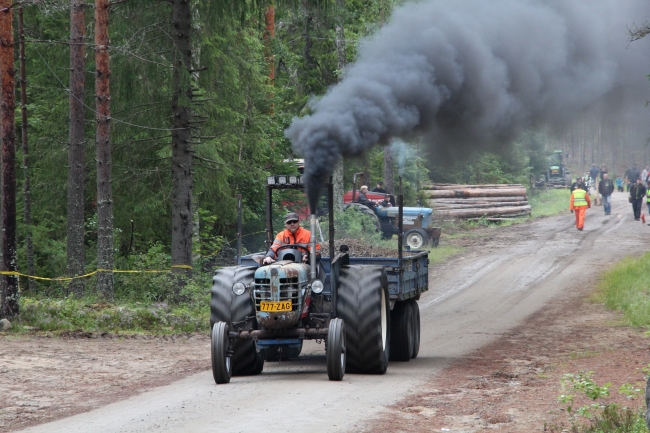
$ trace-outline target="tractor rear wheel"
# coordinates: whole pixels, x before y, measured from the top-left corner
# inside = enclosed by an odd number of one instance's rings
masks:
[[[327,371],[329,379],[333,381],[341,381],[345,373],[346,363],[345,324],[341,319],[335,318],[330,321],[328,329],[327,342]]]
[[[390,342],[390,308],[387,279],[383,266],[362,266],[346,265],[341,267],[337,295],[337,317],[342,319],[345,324],[346,338],[346,370],[351,373],[385,374],[388,365]]]
[[[349,211],[351,209],[369,216],[371,218],[374,225],[377,231],[381,231],[381,225],[378,217],[373,210],[366,206],[360,203],[349,203],[344,205],[344,211]]]
[[[222,384],[230,382],[232,372],[231,369],[231,358],[228,353],[228,348],[230,343],[228,334],[229,328],[225,322],[218,322],[212,327],[211,340],[211,356],[213,377],[216,384]]]
[[[391,314],[391,344],[390,361],[400,361],[405,362],[409,361],[412,357],[414,345],[414,330],[412,314],[412,309],[409,301],[396,302]]]
[[[415,358],[418,356],[420,344],[420,315],[419,306],[416,300],[413,299],[408,301],[409,305],[411,308],[412,312],[411,316],[413,328],[413,335],[414,339],[413,350],[411,357]]]
[[[247,317],[255,316],[255,307],[251,297],[248,292],[238,296],[233,293],[232,288],[234,283],[241,282],[247,285],[254,281],[255,267],[234,266],[218,269],[213,278],[213,285],[211,291],[211,325],[224,321],[234,331],[233,322],[245,322]],[[255,342],[251,340],[235,340],[232,348],[231,369],[234,376],[249,375],[255,375],[262,372],[264,360],[256,349]],[[253,319],[243,327],[257,329],[257,321]]]

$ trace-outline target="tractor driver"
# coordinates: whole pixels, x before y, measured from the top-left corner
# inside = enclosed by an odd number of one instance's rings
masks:
[[[308,245],[310,241],[311,235],[310,231],[301,227],[299,224],[299,215],[293,211],[286,214],[284,219],[286,228],[277,235],[272,245],[263,261],[263,264],[269,264],[276,261],[278,249],[284,245],[297,244],[303,244]],[[305,247],[300,246],[296,248],[303,252],[302,260],[305,264],[309,258],[309,250]],[[316,242],[316,249],[317,259],[320,255],[320,244]]]

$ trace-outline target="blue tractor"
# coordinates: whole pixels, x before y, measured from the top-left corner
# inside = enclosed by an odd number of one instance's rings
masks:
[[[262,373],[264,362],[299,356],[303,341],[309,339],[325,341],[327,373],[330,380],[341,380],[346,372],[357,373],[382,374],[386,372],[389,360],[407,361],[417,356],[419,349],[419,310],[416,300],[428,287],[428,251],[411,251],[403,258],[401,239],[394,258],[358,258],[349,256],[347,247],[341,246],[339,253],[334,253],[333,188],[331,182],[327,185],[329,216],[329,256],[317,261],[315,251],[316,216],[311,214],[311,241],[309,245],[284,245],[278,252],[277,260],[269,265],[262,265],[263,253],[240,257],[238,266],[217,269],[213,278],[211,305],[211,351],[213,378],[217,384],[229,383],[233,375],[254,375]],[[272,219],[272,192],[277,189],[303,189],[300,176],[270,176],[267,180],[267,248],[274,238]],[[306,247],[310,251],[308,264],[301,262]]]

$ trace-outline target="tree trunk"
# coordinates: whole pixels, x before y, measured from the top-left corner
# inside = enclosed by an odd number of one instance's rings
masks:
[[[346,43],[344,27],[344,18],[343,14],[345,10],[345,4],[344,0],[337,0],[336,4],[338,14],[336,19],[335,34],[335,41],[337,54],[338,74],[338,81],[342,80],[345,74],[345,70],[347,62],[345,51],[345,47]],[[333,184],[334,206],[335,211],[342,212],[344,203],[343,194],[344,196],[344,162],[342,156],[334,168],[333,175]]]
[[[172,121],[172,238],[171,254],[172,268],[175,273],[191,277],[193,220],[192,203],[192,133],[191,129],[192,115],[191,104],[192,100],[191,69],[191,12],[189,0],[172,0],[172,37],[175,49],[173,68]]]
[[[70,96],[69,100],[70,110],[68,162],[67,221],[67,276],[83,275],[85,265],[84,242],[85,147],[84,122],[85,50],[84,46],[85,26],[84,0],[71,0],[70,37]],[[84,292],[84,279],[75,279],[70,284],[70,288],[77,297],[82,296]]]
[[[97,273],[97,286],[98,292],[105,300],[112,300],[114,295],[114,280],[112,272],[114,265],[113,219],[112,204],[112,166],[110,132],[110,78],[108,20],[109,22],[109,0],[95,0],[95,52],[96,74],[95,86],[97,131],[96,136],[97,190],[97,215],[98,219],[97,250],[97,262],[98,268],[106,271]]]
[[[0,270],[13,272],[17,271],[16,256],[16,194],[15,151],[15,79],[14,60],[13,17],[12,0],[0,0],[0,66],[1,82],[0,105],[0,131],[2,166],[1,180],[2,204],[0,214],[0,222],[2,230],[1,243],[2,259],[0,265]],[[5,275],[2,279],[2,310],[0,314],[7,317],[12,317],[18,314],[19,310],[18,299],[19,295],[16,276]]]
[[[275,9],[273,3],[269,3],[265,12],[265,31],[264,36],[265,50],[268,72],[269,83],[272,87],[274,85],[275,69],[274,57],[272,47],[272,39],[275,35]]]
[[[526,196],[526,189],[522,187],[523,188],[503,189],[471,189],[445,190],[436,190],[428,191],[428,195],[430,199],[443,198],[474,197],[489,197]]]
[[[32,232],[31,207],[31,197],[29,167],[29,154],[28,143],[27,120],[26,74],[25,63],[26,63],[23,12],[23,7],[19,7],[19,14],[20,54],[20,73],[21,95],[21,134],[22,142],[23,162],[22,166],[24,178],[23,188],[24,210],[23,217],[26,228],[25,239],[26,255],[28,271],[29,275],[35,275],[35,267]],[[35,288],[35,281],[27,278],[27,290],[31,290]]]

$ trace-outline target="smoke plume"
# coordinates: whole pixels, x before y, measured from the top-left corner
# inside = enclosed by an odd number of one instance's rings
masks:
[[[362,153],[377,143],[389,143],[393,137],[407,138],[415,134],[424,136],[426,145],[452,152],[465,152],[470,146],[497,147],[517,137],[524,129],[544,125],[560,130],[594,107],[614,115],[632,106],[639,112],[648,96],[649,84],[645,76],[650,70],[648,41],[643,40],[627,47],[627,27],[646,20],[650,9],[644,0],[430,0],[396,9],[389,23],[374,36],[360,44],[358,60],[348,70],[345,78],[311,106],[313,114],[295,119],[285,132],[296,152],[305,158],[307,189],[310,203],[315,205],[320,189],[340,157]]]

